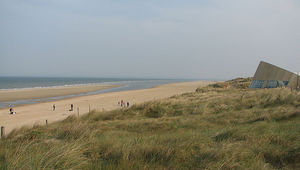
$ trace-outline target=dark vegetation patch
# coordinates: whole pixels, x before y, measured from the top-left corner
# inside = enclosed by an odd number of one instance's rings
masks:
[[[271,164],[272,166],[273,167],[277,169],[283,169],[287,164],[288,166],[288,168],[295,169],[293,168],[298,169],[300,166],[300,148],[296,148],[298,149],[293,149],[286,152],[279,153],[269,152],[264,153],[264,158],[266,162]]]
[[[4,154],[5,153],[0,153],[0,169],[3,170],[8,169],[8,163]]]
[[[276,121],[283,121],[292,120],[296,118],[300,117],[300,112],[293,112],[295,113],[280,116],[275,118]]]
[[[264,121],[268,119],[265,117],[260,117],[258,118],[257,118],[253,120],[247,121],[247,123],[253,123],[261,121]]]
[[[230,131],[225,131],[227,132],[223,132],[215,136],[214,139],[216,142],[220,142],[228,139],[232,137],[233,135],[234,134]]]

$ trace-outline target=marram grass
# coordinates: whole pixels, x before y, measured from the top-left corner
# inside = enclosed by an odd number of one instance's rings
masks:
[[[140,105],[135,105],[128,109],[116,110],[108,112],[100,112],[94,111],[80,118],[70,117],[60,122],[43,126],[36,126],[32,128],[23,128],[12,132],[4,139],[0,140],[0,169],[300,169],[300,95],[296,92],[292,92],[288,89],[263,89],[255,90],[247,89],[251,79],[237,79],[230,81],[216,84],[203,88],[199,88],[196,92],[175,96],[168,99],[145,103]]]

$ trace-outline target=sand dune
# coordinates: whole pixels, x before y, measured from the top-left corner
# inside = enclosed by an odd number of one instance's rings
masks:
[[[205,81],[199,81],[195,82],[189,82],[170,84],[163,85],[148,89],[126,91],[106,93],[94,95],[84,96],[60,100],[53,102],[49,102],[20,106],[15,107],[14,110],[18,113],[15,115],[10,115],[8,109],[0,109],[0,126],[5,126],[6,133],[10,132],[12,129],[19,128],[23,126],[31,126],[35,124],[45,124],[46,119],[50,123],[56,121],[61,120],[73,114],[78,114],[76,109],[79,109],[80,116],[81,115],[89,112],[89,106],[91,110],[111,110],[119,108],[118,101],[122,100],[129,101],[131,105],[140,103],[152,100],[166,98],[178,94],[195,91],[196,87],[205,86],[213,82]],[[74,110],[69,112],[70,104],[74,104]],[[56,106],[56,110],[52,112],[52,106],[54,103]],[[31,93],[39,93],[38,89],[37,91],[31,91]]]

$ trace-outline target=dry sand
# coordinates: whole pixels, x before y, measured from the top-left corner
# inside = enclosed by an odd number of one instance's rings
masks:
[[[10,115],[8,108],[4,109],[0,109],[0,126],[4,126],[6,133],[8,133],[15,128],[19,128],[23,126],[31,126],[35,124],[45,124],[46,119],[50,123],[56,121],[64,119],[69,116],[73,114],[77,115],[78,107],[81,116],[82,115],[89,112],[89,105],[91,110],[111,110],[119,108],[118,101],[122,100],[130,102],[130,105],[134,104],[138,104],[147,101],[158,99],[166,98],[171,96],[188,92],[193,92],[198,87],[207,85],[213,82],[205,81],[198,81],[194,82],[189,82],[170,84],[163,85],[148,89],[126,91],[105,93],[101,94],[77,97],[50,102],[41,103],[19,106],[13,108],[18,113],[15,115]],[[74,104],[74,110],[69,112],[70,104]],[[56,106],[56,110],[52,112],[52,106],[54,103]],[[33,90],[32,93],[36,93]]]

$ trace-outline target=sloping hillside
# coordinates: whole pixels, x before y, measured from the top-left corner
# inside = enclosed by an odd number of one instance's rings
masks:
[[[128,109],[117,110],[108,112],[98,112],[94,111],[80,118],[70,117],[63,121],[45,126],[36,126],[30,129],[24,128],[13,132],[4,139],[0,140],[0,169],[300,169],[300,95],[287,89],[263,89],[257,90],[247,89],[251,79],[240,79],[219,83],[198,89],[193,93],[188,93],[178,96],[174,96],[168,99],[145,103],[140,105],[135,105]]]

